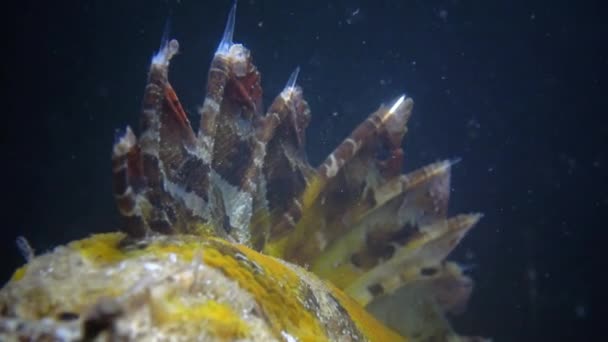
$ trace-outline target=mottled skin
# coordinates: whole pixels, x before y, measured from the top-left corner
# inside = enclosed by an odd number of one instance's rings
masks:
[[[324,283],[302,268],[256,252],[247,247],[216,238],[202,239],[196,235],[158,236],[141,240],[135,245],[123,246],[124,234],[101,234],[57,248],[54,252],[36,258],[15,273],[12,280],[0,293],[0,305],[3,315],[0,325],[0,339],[23,337],[75,340],[90,338],[101,340],[166,340],[170,337],[179,340],[222,340],[281,341],[288,335],[301,341],[344,340],[364,340],[399,341],[400,337],[383,326],[346,295]],[[50,320],[47,327],[39,322],[44,316]]]
[[[178,52],[178,41],[166,40],[152,60],[143,97],[138,137],[128,126],[117,138],[112,155],[113,192],[122,219],[121,233],[95,235],[37,257],[15,272],[12,280],[0,291],[0,337],[4,339],[120,340],[144,340],[361,341],[454,341],[465,340],[454,333],[443,314],[463,310],[474,285],[457,264],[444,260],[482,215],[470,214],[447,217],[452,161],[440,161],[404,175],[402,142],[413,107],[413,99],[402,96],[368,116],[317,168],[307,163],[304,134],[312,113],[297,82],[298,68],[263,115],[260,75],[247,48],[232,42],[236,5],[231,10],[225,33],[211,63],[198,133],[194,131],[168,79],[170,59]],[[366,307],[387,325],[381,323],[366,311]]]

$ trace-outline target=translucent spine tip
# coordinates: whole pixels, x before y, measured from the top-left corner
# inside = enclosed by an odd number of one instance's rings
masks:
[[[167,19],[163,32],[159,51],[153,56],[152,60],[152,64],[157,65],[168,66],[169,62],[174,55],[178,52],[179,48],[179,44],[176,39],[169,40],[170,28],[170,19]]]
[[[291,74],[287,82],[285,89],[290,89],[295,87],[298,77],[300,71],[300,67],[298,65],[296,68]]]
[[[281,93],[282,98],[283,97],[284,101],[289,101],[294,93],[297,92],[296,87],[296,85],[298,77],[300,71],[300,67],[298,66],[291,74],[284,89]]]
[[[233,42],[233,37],[235,25],[236,10],[237,6],[237,1],[235,0],[231,9],[228,16],[227,22],[225,28],[224,33],[217,49],[216,54],[227,54],[230,49],[234,43]]]
[[[35,256],[35,252],[25,237],[21,236],[18,236],[16,240],[17,248],[18,246],[19,251],[27,262],[31,261],[34,257]]]
[[[161,37],[160,43],[161,51],[165,45],[166,47],[167,42],[169,41],[169,37],[171,28],[171,19],[172,18],[168,17],[165,23],[162,36]]]
[[[413,105],[413,101],[404,94],[397,99],[391,106],[389,110],[382,115],[381,119],[383,123],[391,122],[389,130],[395,130],[398,126],[400,130],[404,126],[406,122],[409,117]]]
[[[449,158],[449,162],[450,166],[449,164],[450,167],[455,165],[461,162],[462,160],[462,158],[460,157],[454,157],[450,159]]]
[[[390,109],[388,113],[391,114],[395,113],[396,111],[403,102],[405,99],[405,95],[402,95],[393,105]]]

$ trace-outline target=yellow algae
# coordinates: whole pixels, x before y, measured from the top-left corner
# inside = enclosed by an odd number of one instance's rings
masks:
[[[326,340],[326,335],[319,322],[303,305],[298,299],[300,284],[300,280],[294,272],[276,260],[258,253],[242,245],[231,245],[221,240],[213,239],[216,244],[217,248],[206,248],[203,254],[203,260],[205,264],[220,269],[230,278],[236,281],[254,297],[268,319],[277,337],[284,331],[295,337],[300,341],[321,341]],[[242,264],[230,252],[224,253],[220,250],[228,248],[241,254],[257,266],[249,267]]]
[[[71,248],[79,251],[84,258],[101,263],[107,263],[116,262],[124,259],[124,254],[118,247],[119,242],[126,236],[122,233],[106,233],[104,234],[100,234],[92,235],[91,237],[73,242],[68,245]]]
[[[233,340],[247,337],[250,330],[250,328],[230,306],[213,300],[206,300],[202,302],[190,300],[186,300],[178,294],[172,293],[162,299],[154,312],[156,321],[161,324],[174,323],[176,322],[190,324],[194,322],[205,325],[205,328],[215,337],[225,340]]]
[[[152,241],[149,245],[142,249],[124,250],[120,248],[119,244],[124,237],[123,233],[107,233],[105,234],[97,234],[85,239],[76,241],[69,244],[69,247],[80,252],[83,257],[92,261],[99,263],[110,263],[147,254],[158,256],[165,256],[170,254],[174,254],[186,261],[192,260],[196,252],[202,248],[201,237],[189,236],[183,236],[178,240],[166,240]]]
[[[144,255],[163,257],[173,253],[185,262],[191,261],[196,255],[200,254],[205,265],[217,269],[236,282],[253,297],[266,317],[275,336],[287,333],[301,341],[320,341],[327,340],[325,329],[315,314],[305,307],[302,301],[302,281],[297,273],[277,259],[257,252],[243,245],[234,244],[218,238],[202,238],[194,236],[180,236],[176,238],[153,240],[145,248],[121,250],[120,245],[123,234],[98,234],[83,240],[73,242],[69,246],[95,262],[108,263]],[[163,295],[154,301],[156,319],[160,322],[180,322],[197,321],[206,322],[211,332],[221,338],[229,339],[246,337],[249,327],[229,305],[213,301],[187,301],[175,293]],[[326,283],[331,292],[348,313],[353,322],[368,339],[380,341],[404,341],[395,333],[381,324],[353,299],[331,284]]]
[[[180,257],[184,261],[191,261],[197,253],[201,251],[202,247],[201,241],[194,238],[186,239],[178,241],[163,241],[155,242],[151,244],[143,250],[143,252],[158,256],[166,256],[170,254],[174,254]]]
[[[27,265],[24,265],[15,270],[10,280],[11,281],[17,281],[21,280],[24,276],[26,272],[27,268]]]
[[[332,293],[348,313],[350,318],[351,318],[357,327],[369,341],[378,341],[405,342],[408,340],[381,323],[364,309],[360,304],[339,289],[327,282],[327,286],[330,288]]]
[[[86,239],[71,243],[70,247],[77,250],[85,257],[95,262],[104,263],[116,262],[129,258],[145,254],[155,255],[160,257],[173,253],[185,261],[191,261],[197,253],[201,253],[203,262],[209,266],[220,270],[227,276],[237,282],[239,286],[249,292],[259,304],[273,326],[273,330],[279,337],[281,332],[285,331],[302,341],[318,341],[326,335],[320,324],[314,315],[306,309],[298,299],[301,281],[296,273],[275,259],[261,254],[241,245],[235,245],[220,239],[203,239],[193,236],[182,236],[177,240],[164,240],[154,241],[144,248],[139,250],[123,251],[119,248],[119,242],[125,235],[118,234],[98,234]],[[200,309],[182,311],[182,317],[198,314],[209,314],[209,309]],[[248,265],[236,259],[239,253],[252,263]]]

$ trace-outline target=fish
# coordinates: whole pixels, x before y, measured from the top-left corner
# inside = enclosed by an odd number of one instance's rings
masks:
[[[117,232],[95,234],[37,255],[28,246],[26,264],[17,269],[0,291],[0,339],[4,341],[38,340],[83,341],[484,341],[481,337],[457,335],[445,315],[464,311],[474,283],[460,265],[446,258],[483,215],[477,212],[448,217],[451,167],[459,160],[443,160],[404,174],[402,144],[413,109],[413,99],[404,94],[370,114],[315,168],[306,157],[306,130],[312,115],[298,82],[299,66],[289,77],[285,87],[264,112],[262,98],[261,76],[247,47],[234,41],[237,2],[230,9],[224,33],[211,62],[198,131],[194,130],[169,80],[169,63],[179,51],[179,43],[165,31],[159,51],[152,56],[142,103],[138,135],[129,126],[117,133],[111,156],[114,199],[122,222]]]

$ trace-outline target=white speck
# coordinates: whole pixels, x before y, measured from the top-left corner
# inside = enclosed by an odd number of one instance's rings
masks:
[[[169,258],[170,262],[174,263],[177,262],[177,255],[174,253],[169,253]]]
[[[357,17],[360,12],[360,10],[361,9],[357,8],[355,10],[348,14],[350,15],[345,19],[346,23],[350,25],[351,24],[355,22],[358,18]]]
[[[467,122],[467,124],[466,124],[469,129],[480,129],[481,127],[481,125],[478,120],[474,118],[470,118]]]
[[[362,42],[362,45],[366,45],[366,41],[364,39]]]
[[[584,305],[580,304],[578,304],[575,308],[575,313],[578,319],[579,318],[585,318],[587,315],[586,307]]]
[[[263,28],[263,21],[259,21],[257,25],[257,26],[261,28],[262,26]]]
[[[287,342],[297,342],[297,339],[291,335],[284,331],[281,331],[281,335],[284,337]]]
[[[336,117],[340,114],[336,111],[334,111],[333,113],[332,111],[332,116]]]
[[[530,20],[535,20],[536,16],[534,12],[530,14]]]
[[[448,16],[448,11],[444,9],[442,9],[438,12],[438,16],[443,20],[446,21]]]
[[[417,63],[415,60],[411,62],[411,65],[416,66],[417,64]]]
[[[159,265],[155,263],[145,263],[144,266],[144,268],[148,271],[152,272],[160,270],[162,267]]]
[[[447,76],[443,75],[441,76],[441,80],[446,80],[447,78]]]

